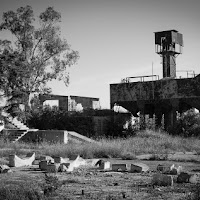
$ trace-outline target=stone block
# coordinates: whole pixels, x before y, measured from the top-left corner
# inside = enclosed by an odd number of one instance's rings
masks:
[[[152,178],[152,184],[158,186],[173,186],[173,177],[171,175],[167,175],[158,173],[156,174],[154,174]]]
[[[46,171],[47,169],[47,162],[49,161],[45,160],[43,160],[39,162],[39,167],[42,171]]]
[[[146,172],[150,169],[149,168],[146,164],[140,163],[134,163],[136,164],[131,164],[130,171],[130,172],[137,173]]]
[[[47,172],[50,173],[54,173],[58,172],[58,171],[60,164],[48,164],[47,167]]]
[[[127,165],[125,164],[112,164],[112,171],[127,171]]]

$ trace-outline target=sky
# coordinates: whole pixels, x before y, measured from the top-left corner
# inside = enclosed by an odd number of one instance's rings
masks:
[[[194,70],[196,74],[200,73],[200,60],[199,62],[200,53],[199,49],[200,45],[200,0],[0,0],[1,4],[0,9],[0,23],[2,22],[1,17],[3,13],[9,10],[15,10],[22,6],[30,5],[33,9],[36,17],[48,7],[53,6],[56,11],[60,12],[62,21],[60,25],[62,37],[66,39],[73,50],[79,51],[80,57],[76,65],[69,68],[70,78],[70,83],[67,88],[62,82],[54,81],[49,84],[52,88],[52,93],[59,95],[71,95],[100,98],[100,104],[102,108],[110,108],[110,84],[115,83],[119,83],[124,78],[134,76],[139,76],[155,74],[162,77],[162,68],[161,59],[159,55],[155,53],[155,49],[154,32],[169,30],[174,29],[183,34],[184,45],[183,49],[183,53],[176,58],[177,70]],[[6,36],[0,33],[1,40]]]

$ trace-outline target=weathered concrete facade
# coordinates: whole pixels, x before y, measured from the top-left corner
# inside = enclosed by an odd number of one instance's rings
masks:
[[[150,114],[150,116],[156,113],[157,123],[158,127],[161,122],[161,117],[163,113],[165,117],[165,125],[166,129],[175,122],[176,118],[176,111],[182,112],[193,107],[200,110],[200,74],[194,78],[177,79],[169,78],[162,79],[157,81],[139,82],[134,82],[114,84],[110,84],[110,90],[111,108],[116,104],[121,106],[125,108],[131,112],[135,117],[139,111],[143,114]]]
[[[140,82],[132,82],[126,81],[130,79],[126,79],[125,83],[113,84],[110,85],[110,90],[111,108],[116,104],[122,106],[131,112],[135,116],[140,111],[141,115],[149,114],[152,118],[154,113],[156,117],[156,125],[159,127],[161,124],[161,120],[164,113],[164,124],[166,130],[172,126],[173,126],[176,120],[176,115],[177,111],[181,113],[184,111],[194,107],[195,108],[200,109],[200,75],[191,78],[177,79],[176,76],[176,56],[182,53],[183,41],[182,35],[175,30],[167,30],[169,31],[155,32],[155,49],[156,53],[162,57],[163,65],[163,79],[154,81],[150,81],[144,82],[144,77],[140,76],[141,80]],[[145,119],[144,117],[140,119],[143,121]],[[134,77],[128,77],[131,78],[136,78]]]
[[[39,97],[41,105],[47,100],[58,100],[58,108],[62,110],[71,111],[76,111],[76,108],[77,104],[81,104],[83,108],[83,109],[87,109],[91,108],[96,109],[100,107],[99,98],[88,97],[74,96],[65,96],[49,94],[45,94],[47,95],[39,95]]]

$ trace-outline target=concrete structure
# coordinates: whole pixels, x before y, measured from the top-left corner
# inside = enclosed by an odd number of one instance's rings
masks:
[[[91,143],[95,143],[99,144],[96,141],[84,136],[73,131],[59,130],[40,130],[32,132],[31,131],[26,133],[21,139],[22,141],[31,142],[42,142],[44,141],[52,143],[63,143],[67,144],[70,141],[76,143],[88,142]]]
[[[71,111],[76,111],[78,103],[79,104],[81,105],[83,109],[91,109],[89,108],[95,109],[99,109],[100,107],[99,98],[88,97],[74,96],[65,96],[49,94],[45,94],[47,95],[39,95],[39,99],[42,106],[46,100],[58,100],[58,108],[62,110]]]
[[[159,77],[155,75],[149,76],[141,76],[139,82],[134,82],[136,77],[131,77],[124,79],[124,81],[120,83],[110,85],[110,94],[111,108],[115,105],[119,105],[125,108],[131,112],[134,116],[138,116],[137,114],[139,111],[142,116],[141,120],[145,121],[145,114],[149,114],[151,118],[155,113],[156,119],[156,123],[157,127],[161,127],[161,119],[164,114],[164,126],[166,131],[172,126],[173,126],[176,120],[176,111],[182,113],[182,112],[194,107],[195,108],[200,109],[200,75],[196,75],[192,78],[188,78],[176,79],[176,69],[175,56],[181,53],[181,48],[183,44],[182,37],[178,32],[174,30],[169,31],[155,33],[156,54],[157,52],[163,59],[163,79],[159,79]],[[153,80],[147,81],[144,80],[150,78]],[[179,50],[177,50],[177,45],[179,46]],[[144,123],[142,127],[145,127]]]

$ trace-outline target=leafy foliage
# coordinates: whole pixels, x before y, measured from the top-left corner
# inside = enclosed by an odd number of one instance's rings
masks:
[[[196,112],[195,109],[190,109],[182,114],[178,119],[175,125],[173,125],[175,126],[170,128],[169,132],[176,135],[181,135],[185,137],[195,136],[199,136],[200,128],[200,113]]]
[[[67,71],[68,67],[76,63],[79,56],[77,51],[72,50],[66,40],[60,38],[60,28],[58,24],[61,20],[61,15],[51,7],[49,7],[39,15],[38,23],[33,24],[35,20],[33,11],[31,6],[17,8],[16,12],[12,11],[5,12],[3,15],[3,21],[0,25],[0,31],[6,31],[11,33],[15,38],[14,43],[8,40],[0,40],[0,74],[1,78],[0,83],[0,91],[2,91],[4,96],[8,98],[9,105],[8,105],[7,110],[13,115],[19,115],[20,110],[18,105],[25,104],[27,109],[30,100],[29,97],[31,93],[48,93],[52,90],[47,87],[47,82],[56,79],[64,81],[65,85],[67,86],[69,82],[69,75]]]
[[[29,127],[38,128],[36,129],[45,130],[64,130],[75,131],[83,135],[90,137],[94,135],[94,124],[91,116],[87,116],[81,115],[82,114],[76,112],[71,114],[65,111],[59,110],[55,108],[51,109],[50,107],[46,107],[44,110],[40,111],[32,112],[31,110],[31,116],[28,120]]]

